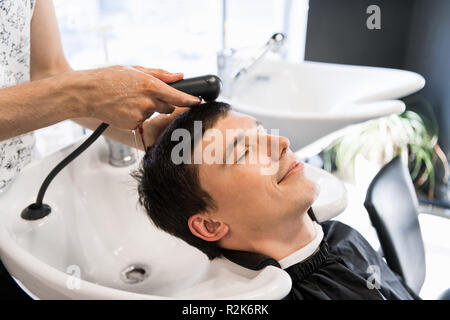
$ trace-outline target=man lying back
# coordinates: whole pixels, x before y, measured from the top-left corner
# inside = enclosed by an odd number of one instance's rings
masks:
[[[225,252],[237,252],[250,255],[259,255],[274,259],[292,277],[292,288],[286,299],[419,299],[386,264],[363,237],[355,229],[336,221],[329,221],[319,224],[307,213],[318,194],[316,184],[304,175],[302,163],[298,161],[289,147],[289,140],[285,137],[268,134],[254,118],[234,111],[226,103],[214,102],[203,104],[185,111],[174,120],[152,146],[147,149],[141,168],[136,175],[139,182],[138,189],[141,203],[156,226],[196,247],[212,259],[219,257]]]

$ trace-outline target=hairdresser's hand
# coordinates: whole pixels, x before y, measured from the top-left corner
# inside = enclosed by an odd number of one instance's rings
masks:
[[[178,107],[169,115],[165,114],[161,114],[156,116],[151,119],[145,121],[142,125],[142,138],[144,146],[144,151],[153,144],[171,122],[179,115],[189,109],[187,108]]]
[[[135,129],[155,112],[166,114],[173,112],[175,106],[190,107],[200,103],[200,99],[175,89],[166,84],[183,79],[183,74],[174,74],[158,69],[149,69],[141,67],[113,66],[99,69],[69,72],[64,75],[71,81],[68,90],[73,90],[73,96],[77,99],[76,103],[81,105],[80,117],[96,118],[118,128],[130,130]]]

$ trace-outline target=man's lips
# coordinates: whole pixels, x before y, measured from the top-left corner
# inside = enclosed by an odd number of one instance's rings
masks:
[[[284,180],[290,176],[300,172],[303,170],[304,166],[304,165],[301,161],[295,160],[290,165],[288,169],[284,175],[278,183],[280,183]]]

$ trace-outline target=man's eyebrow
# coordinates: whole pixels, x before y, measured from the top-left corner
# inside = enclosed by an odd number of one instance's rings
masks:
[[[241,134],[235,137],[234,138],[234,143],[227,146],[225,154],[224,153],[223,164],[225,164],[226,163],[227,157],[230,153],[230,152],[236,148],[236,145],[245,137],[241,132]],[[261,122],[255,119],[254,125],[256,127],[263,124]]]
[[[234,137],[234,141],[233,144],[228,145],[225,152],[223,164],[225,164],[228,156],[232,150],[234,150],[236,146],[245,136],[242,133],[237,136]]]

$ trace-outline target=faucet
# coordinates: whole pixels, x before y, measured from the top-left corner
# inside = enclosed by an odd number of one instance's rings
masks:
[[[236,53],[236,49],[224,49],[219,52],[217,56],[218,74],[222,81],[224,96],[231,97],[233,89],[237,82],[242,79],[244,75],[248,73],[269,51],[276,52],[280,52],[286,38],[286,36],[282,33],[275,33],[270,38],[258,52],[246,62],[244,66],[235,73],[232,73],[232,59]]]
[[[136,158],[132,148],[121,143],[113,141],[111,139],[104,137],[108,145],[109,151],[109,162],[112,166],[117,167],[123,167],[128,166],[136,162]]]

